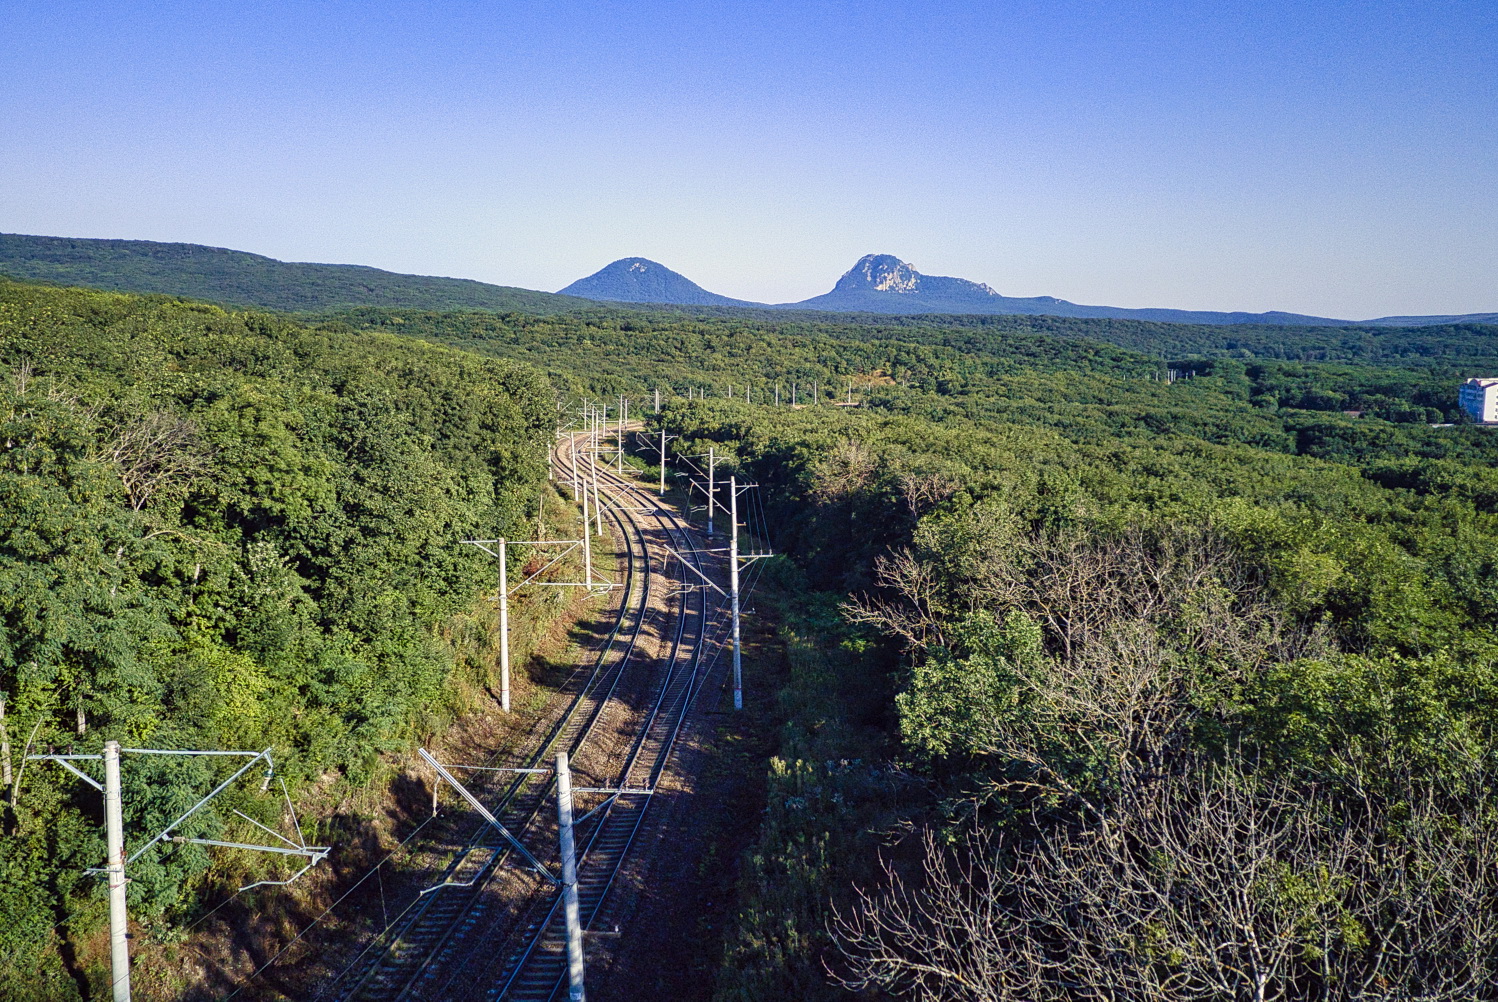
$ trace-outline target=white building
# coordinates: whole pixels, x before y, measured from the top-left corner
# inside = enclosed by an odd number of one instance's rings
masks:
[[[1498,378],[1470,378],[1462,384],[1459,391],[1459,403],[1463,410],[1477,421],[1485,423],[1498,423]]]

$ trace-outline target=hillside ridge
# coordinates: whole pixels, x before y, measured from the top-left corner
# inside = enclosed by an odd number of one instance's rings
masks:
[[[408,275],[361,265],[285,262],[259,254],[198,244],[116,239],[73,238],[0,233],[0,274],[22,281],[101,289],[107,291],[162,294],[195,298],[232,306],[304,312],[363,306],[380,306],[435,310],[480,309],[500,312],[557,313],[595,305],[577,298],[456,278]]]

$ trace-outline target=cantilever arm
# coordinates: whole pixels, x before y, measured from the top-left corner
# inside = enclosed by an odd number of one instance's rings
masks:
[[[684,566],[688,568],[722,596],[727,597],[727,593],[715,582],[697,568],[681,554],[673,548],[669,546],[664,546],[665,549],[680,560]]]
[[[440,777],[445,780],[492,826],[540,873],[553,884],[560,886],[560,880],[551,874],[487,808],[475,797],[443,766],[423,748],[418,748],[418,754],[435,769]]]

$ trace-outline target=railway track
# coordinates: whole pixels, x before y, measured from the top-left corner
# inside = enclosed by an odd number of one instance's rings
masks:
[[[604,509],[626,552],[621,599],[614,625],[590,672],[579,681],[571,703],[549,732],[521,760],[504,764],[524,768],[545,768],[556,751],[566,748],[580,773],[601,785],[650,789],[660,778],[702,679],[709,612],[702,589],[683,589],[685,570],[673,582],[669,570],[677,559],[664,549],[668,545],[698,564],[688,526],[630,481],[600,466],[597,471]],[[483,825],[449,864],[440,885],[381,935],[320,997],[341,1002],[428,999],[550,999],[566,975],[560,901],[551,884],[527,868],[491,826]],[[649,797],[631,795],[605,802],[578,828],[578,880],[584,928],[598,919],[649,808]],[[492,812],[555,873],[554,779],[547,773],[522,774],[500,791]],[[641,640],[654,623],[659,656],[650,657]],[[565,443],[554,458],[559,469],[566,469]],[[591,475],[593,457],[582,457],[579,468]],[[621,734],[632,726],[633,736],[624,744]]]

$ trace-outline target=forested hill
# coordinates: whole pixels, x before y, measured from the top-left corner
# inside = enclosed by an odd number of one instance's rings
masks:
[[[842,390],[847,379],[870,384],[912,384],[954,387],[1003,372],[1064,370],[1141,376],[1157,365],[1148,355],[1102,342],[1025,333],[990,332],[982,344],[969,345],[965,336],[949,338],[946,332],[859,324],[824,314],[811,321],[761,320],[604,310],[549,317],[471,313],[443,313],[366,308],[329,315],[328,325],[403,334],[499,357],[523,360],[546,371],[556,385],[582,393],[640,393],[659,386],[727,393],[728,386],[752,383],[762,395],[780,380],[788,403],[795,381],[804,400],[817,380],[822,391]]]
[[[880,326],[894,328],[901,323],[917,329],[943,332],[951,344],[961,339],[976,345],[992,335],[1023,334],[1095,339],[1161,357],[1230,357],[1311,361],[1350,361],[1406,364],[1427,361],[1450,363],[1462,360],[1498,358],[1498,323],[1465,322],[1414,327],[1350,327],[1181,324],[1110,318],[1077,319],[1049,316],[1003,316],[995,317],[945,315],[903,318],[879,317]]]
[[[1449,364],[1467,360],[1498,360],[1498,323],[1463,322],[1415,327],[1345,327],[1194,324],[1111,318],[1010,315],[832,313],[790,309],[735,309],[707,306],[653,306],[649,310],[660,317],[677,316],[788,331],[801,329],[836,330],[855,340],[888,339],[949,345],[966,350],[989,351],[1015,336],[1103,342],[1158,358],[1230,358],[1413,364]]]
[[[131,240],[77,239],[0,233],[0,275],[20,280],[119,291],[183,296],[232,306],[291,311],[321,311],[347,306],[380,305],[439,310],[477,309],[529,313],[555,313],[595,305],[579,298],[460,279],[399,274],[365,266],[284,262],[260,255],[202,245]]]
[[[116,294],[0,283],[0,691],[14,756],[31,735],[31,747],[97,753],[105,737],[154,748],[275,748],[278,771],[293,788],[339,775],[367,778],[380,751],[406,747],[419,720],[441,717],[462,669],[442,631],[449,618],[471,608],[493,575],[489,561],[455,541],[512,534],[533,523],[556,413],[551,388],[531,367],[386,335],[312,329],[278,317]],[[102,831],[67,775],[32,766],[16,807],[0,806],[0,994],[9,999],[76,999],[57,948],[61,928],[85,939],[100,922],[96,883],[79,872],[103,857]],[[208,857],[198,846],[145,855],[132,866],[131,917],[148,925],[182,919],[207,884]],[[134,829],[163,824],[208,788],[206,769],[152,761],[132,767],[125,822]],[[231,808],[256,809],[233,799],[216,805],[189,834],[216,839]]]
[[[191,244],[79,239],[0,234],[0,276],[65,285],[189,297],[232,306],[262,308],[324,316],[349,308],[383,309],[398,320],[411,320],[410,313],[467,312],[557,316],[582,312],[647,314],[640,322],[652,330],[678,323],[683,318],[785,333],[835,336],[844,340],[891,340],[944,345],[966,351],[1003,352],[1018,338],[1104,342],[1159,358],[1214,357],[1450,364],[1465,360],[1498,360],[1498,323],[1457,323],[1418,327],[1329,327],[1292,325],[1171,323],[1132,319],[1020,315],[865,314],[700,304],[680,305],[610,303],[607,308],[592,300],[457,279],[403,275],[360,266],[287,263],[258,255]]]
[[[322,319],[354,328],[400,333],[497,356],[524,359],[546,370],[559,385],[587,386],[589,392],[637,392],[657,386],[725,388],[731,384],[802,381],[887,380],[955,388],[980,375],[1024,369],[1137,375],[1169,367],[1203,368],[1196,360],[1240,360],[1276,364],[1336,361],[1423,372],[1420,407],[1445,407],[1457,377],[1498,372],[1498,325],[1460,325],[1415,329],[1247,329],[1129,321],[1032,317],[850,317],[822,313],[687,311],[638,312],[624,309],[596,309],[549,317],[368,308],[327,313]],[[1347,378],[1320,369],[1341,392]],[[1337,398],[1327,395],[1316,409],[1329,409]],[[1394,394],[1412,403],[1411,390]]]

